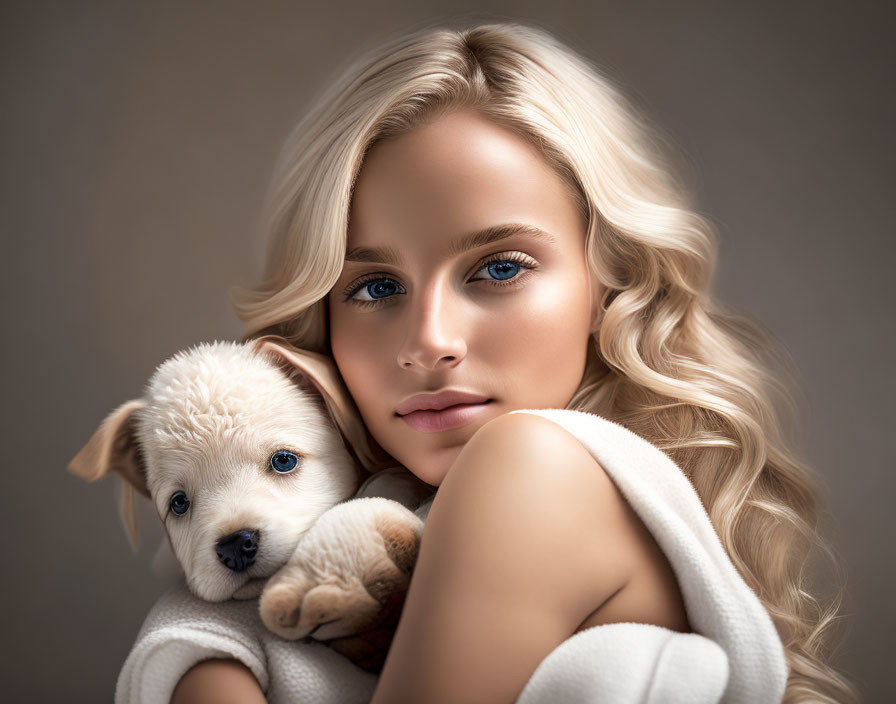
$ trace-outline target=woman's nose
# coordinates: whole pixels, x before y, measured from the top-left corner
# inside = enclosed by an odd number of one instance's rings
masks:
[[[439,368],[456,366],[466,356],[467,348],[465,339],[461,332],[462,315],[457,302],[442,288],[434,287],[418,294],[407,308],[406,333],[404,341],[398,352],[397,363],[404,369],[434,370]]]

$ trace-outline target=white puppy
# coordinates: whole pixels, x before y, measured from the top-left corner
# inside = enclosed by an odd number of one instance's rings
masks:
[[[70,465],[70,471],[90,481],[116,470],[126,481],[122,509],[133,542],[136,538],[133,504],[134,490],[151,498],[192,592],[209,602],[258,596],[265,581],[291,559],[299,540],[321,514],[354,494],[364,472],[347,450],[334,420],[358,452],[360,462],[368,466],[374,461],[361,424],[332,362],[323,356],[296,349],[269,337],[244,344],[226,343],[202,344],[177,354],[159,366],[148,383],[143,397],[123,404],[110,414]]]
[[[268,629],[290,641],[308,636],[325,641],[364,669],[379,671],[395,629],[418,550],[425,514],[410,511],[432,490],[400,467],[371,475],[354,501],[344,501],[356,493],[366,471],[380,469],[389,458],[371,439],[331,359],[293,347],[281,338],[269,336],[244,344],[226,343],[203,344],[179,353],[160,365],[149,381],[143,397],[126,402],[109,414],[68,468],[89,482],[116,471],[123,478],[122,511],[132,542],[136,543],[134,492],[151,498],[192,593],[211,602],[259,597],[260,615]],[[375,498],[378,484],[396,499]]]

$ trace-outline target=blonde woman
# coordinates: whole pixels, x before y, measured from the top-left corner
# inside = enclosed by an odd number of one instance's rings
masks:
[[[716,255],[715,234],[693,208],[660,151],[659,141],[612,84],[588,63],[541,30],[515,24],[490,24],[459,30],[426,28],[398,37],[357,61],[319,100],[293,132],[280,157],[266,207],[269,248],[265,278],[254,291],[240,293],[236,306],[251,338],[275,332],[297,346],[332,355],[373,438],[395,459],[438,491],[426,529],[411,589],[373,701],[513,701],[542,660],[565,639],[594,625],[624,622],[651,624],[686,634],[692,630],[675,574],[655,541],[596,461],[571,435],[532,415],[506,413],[525,408],[574,408],[611,419],[651,442],[676,462],[695,489],[729,558],[766,609],[784,646],[789,672],[783,701],[855,701],[855,691],[825,662],[826,642],[838,605],[824,606],[807,591],[802,572],[813,546],[825,547],[816,531],[818,498],[807,469],[787,443],[782,387],[770,367],[772,347],[758,327],[723,311],[708,293]],[[175,690],[173,701],[264,700],[248,669],[235,661],[209,660],[191,669]],[[451,412],[411,412],[422,396],[434,408],[455,404]]]

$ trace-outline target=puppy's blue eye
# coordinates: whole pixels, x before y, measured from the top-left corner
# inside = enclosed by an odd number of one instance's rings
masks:
[[[297,455],[288,451],[278,451],[271,456],[270,465],[273,470],[279,473],[286,473],[291,471],[297,467],[299,460]]]
[[[170,511],[177,515],[182,515],[187,512],[190,506],[190,502],[184,491],[177,491],[172,497],[170,503]]]

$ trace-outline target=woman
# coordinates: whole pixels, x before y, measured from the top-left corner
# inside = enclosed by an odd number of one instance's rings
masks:
[[[298,346],[332,355],[374,439],[398,461],[438,489],[408,597],[374,700],[454,700],[511,701],[546,654],[573,633],[593,625],[631,621],[690,631],[678,586],[666,558],[596,462],[576,441],[527,414],[504,415],[521,408],[566,408],[590,411],[622,424],[666,452],[692,481],[732,562],[769,611],[786,649],[790,671],[785,700],[841,702],[855,699],[853,687],[823,661],[823,637],[837,614],[808,594],[801,575],[812,545],[824,547],[816,532],[817,496],[806,469],[786,443],[775,401],[786,398],[768,367],[771,346],[759,328],[722,311],[707,293],[715,260],[715,238],[658,155],[658,142],[607,79],[544,32],[514,24],[492,24],[459,31],[425,29],[396,39],[351,67],[295,129],[281,156],[267,206],[270,245],[265,281],[236,302],[250,337],[276,332]],[[208,661],[183,677],[173,701],[200,701],[219,687],[262,695],[249,672],[233,662]],[[411,398],[447,390],[468,392],[455,412],[409,412]]]

